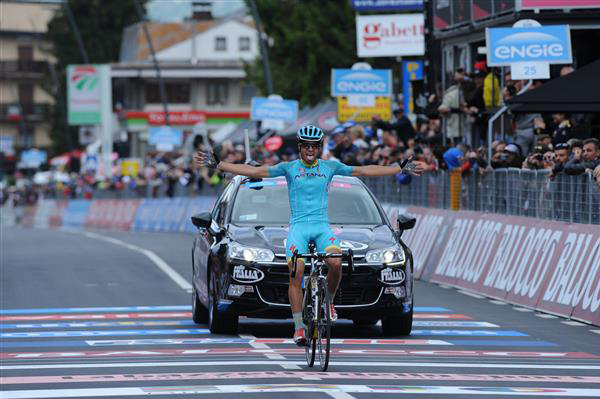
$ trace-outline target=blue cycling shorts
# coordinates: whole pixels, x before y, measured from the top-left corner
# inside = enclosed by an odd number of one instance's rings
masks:
[[[299,254],[305,254],[309,252],[308,246],[310,241],[314,240],[316,244],[316,252],[330,252],[332,248],[336,248],[340,249],[340,241],[333,232],[328,223],[295,223],[290,225],[286,245],[286,256],[288,261],[290,261],[295,250],[297,249]]]

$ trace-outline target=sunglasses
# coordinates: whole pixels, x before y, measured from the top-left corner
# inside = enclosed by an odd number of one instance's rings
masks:
[[[570,146],[566,143],[558,143],[560,144],[556,144],[555,149],[568,149],[569,147]]]
[[[306,149],[311,148],[318,149],[321,147],[321,143],[300,143],[300,145],[301,147]]]

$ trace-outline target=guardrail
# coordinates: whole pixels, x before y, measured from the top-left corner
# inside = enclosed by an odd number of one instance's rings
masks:
[[[426,173],[419,177],[411,176],[410,184],[400,184],[395,177],[383,178],[366,178],[365,182],[381,202],[420,206],[432,208],[472,210],[510,215],[589,224],[600,224],[600,189],[589,173],[576,176],[559,174],[552,181],[547,170],[510,169],[495,169],[482,175],[476,171],[472,171],[462,176],[458,174],[454,175],[454,181],[459,183],[453,186],[451,173],[444,171]],[[453,200],[458,205],[453,207]]]

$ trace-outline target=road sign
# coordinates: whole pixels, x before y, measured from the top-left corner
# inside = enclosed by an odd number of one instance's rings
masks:
[[[182,131],[168,126],[155,127],[157,128],[151,127],[149,130],[149,138],[148,142],[156,146],[158,151],[172,151],[174,147],[178,147],[182,145],[183,137]]]
[[[298,111],[298,102],[295,100],[288,100],[275,98],[253,97],[251,104],[251,120],[263,120],[268,119],[279,120],[287,122],[296,122]]]
[[[506,28],[486,28],[487,61],[489,66],[501,66],[519,62],[546,62],[552,64],[567,64],[572,62],[570,30],[568,25],[557,25],[553,26],[528,27]]]
[[[331,95],[335,97],[358,95],[362,96],[366,95],[377,96],[392,96],[392,75],[390,69],[332,69],[331,82]]]

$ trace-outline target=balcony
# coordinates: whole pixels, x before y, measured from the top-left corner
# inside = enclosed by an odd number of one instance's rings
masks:
[[[50,104],[46,103],[26,103],[22,104],[8,103],[0,103],[0,121],[17,122],[22,119],[27,122],[40,122],[48,120],[50,115]]]
[[[15,78],[28,78],[41,79],[48,70],[49,63],[46,61],[20,60],[4,60],[0,62],[0,79]]]

